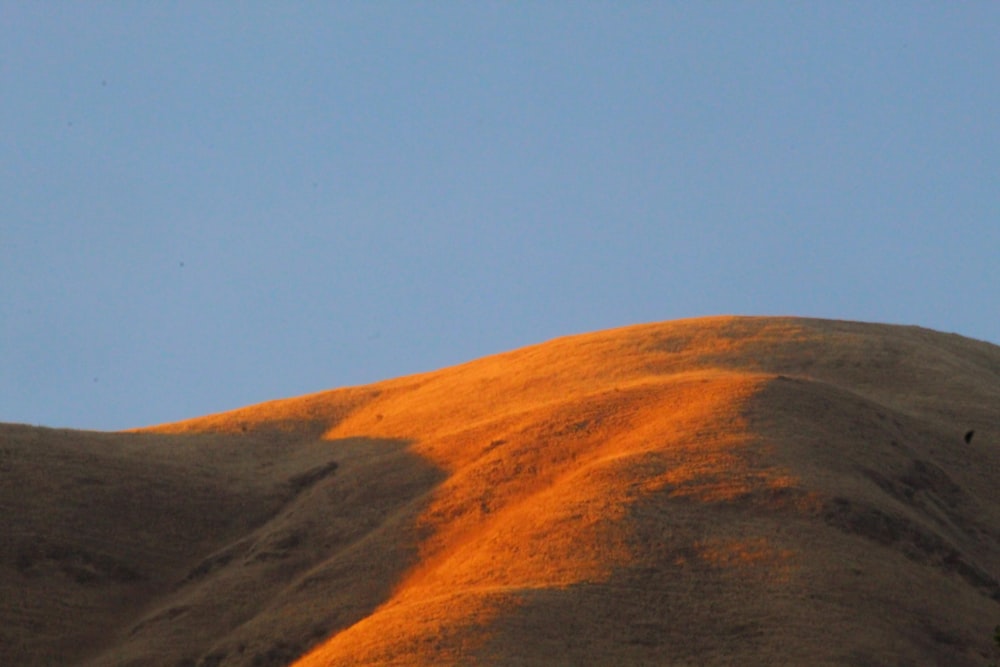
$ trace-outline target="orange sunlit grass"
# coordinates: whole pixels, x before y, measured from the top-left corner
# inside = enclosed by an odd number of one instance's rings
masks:
[[[0,601],[0,642],[12,664],[158,664],[217,665],[714,664],[841,664],[850,661],[977,664],[982,644],[967,631],[995,611],[992,594],[1000,551],[982,536],[999,532],[995,400],[1000,354],[990,345],[911,328],[780,318],[711,318],[638,326],[565,338],[433,372],[288,399],[121,434],[87,434],[1,425],[0,474],[19,483],[0,487],[9,540],[0,545]],[[932,625],[949,638],[940,651],[917,639]],[[967,444],[960,436],[974,427],[977,439]]]
[[[589,356],[558,349],[531,354],[530,384],[515,375],[506,378],[497,364],[488,364],[480,376],[470,367],[447,377],[454,385],[430,377],[405,399],[395,400],[391,390],[326,433],[329,439],[360,431],[413,438],[412,450],[449,473],[417,520],[422,535],[419,563],[397,586],[393,595],[367,621],[338,635],[300,662],[304,665],[387,659],[387,654],[367,654],[367,646],[397,645],[405,654],[417,650],[429,616],[452,628],[481,613],[512,613],[523,590],[565,589],[574,585],[607,581],[614,571],[636,563],[629,508],[664,489],[705,502],[724,502],[764,488],[794,484],[786,470],[750,468],[740,451],[752,441],[742,417],[743,406],[766,378],[711,370],[663,375],[650,374],[645,362],[629,367],[624,349],[593,344]],[[492,386],[489,412],[470,399],[469,386]],[[618,367],[608,369],[608,357],[619,359]],[[391,626],[391,643],[380,633]]]

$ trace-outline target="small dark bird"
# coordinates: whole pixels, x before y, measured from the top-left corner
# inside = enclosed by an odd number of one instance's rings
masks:
[[[964,439],[967,444],[970,443],[974,435],[975,431],[974,430],[970,430],[965,434]]]

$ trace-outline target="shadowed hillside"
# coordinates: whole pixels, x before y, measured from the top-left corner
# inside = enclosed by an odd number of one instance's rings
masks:
[[[503,664],[704,664],[985,665],[993,658],[991,639],[1000,609],[1000,347],[919,328],[790,318],[711,318],[645,325],[565,338],[426,374],[284,400],[128,433],[92,433],[0,424],[0,663],[16,665],[210,665]]]

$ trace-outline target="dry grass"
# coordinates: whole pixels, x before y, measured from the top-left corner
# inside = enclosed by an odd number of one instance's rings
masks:
[[[712,318],[640,326],[565,338],[427,374],[285,400],[131,433],[103,434],[0,425],[0,499],[5,539],[0,550],[0,661],[4,664],[168,665],[545,664],[924,664],[979,665],[989,661],[992,629],[1000,616],[1000,349],[985,343],[911,327],[783,318]]]

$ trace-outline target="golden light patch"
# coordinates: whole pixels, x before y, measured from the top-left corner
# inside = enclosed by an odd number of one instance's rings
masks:
[[[495,400],[491,415],[458,403],[466,391],[425,383],[404,401],[392,399],[390,391],[326,434],[341,437],[362,428],[382,436],[407,437],[413,441],[412,450],[450,473],[418,519],[419,532],[426,536],[419,547],[418,564],[402,579],[391,597],[370,618],[335,637],[316,651],[329,662],[303,660],[302,664],[339,664],[369,645],[408,642],[432,632],[430,619],[448,628],[515,603],[513,592],[537,589],[563,590],[578,584],[607,581],[615,571],[638,561],[627,517],[633,505],[663,491],[703,503],[730,502],[762,489],[792,487],[795,481],[784,471],[752,466],[742,451],[751,445],[742,408],[766,378],[754,376],[709,371],[654,378],[642,373],[611,388],[589,381],[573,385],[561,377],[557,395],[542,382]],[[704,560],[720,566],[774,561],[778,556],[764,544],[751,542],[705,546]],[[397,633],[398,640],[377,635],[382,631]],[[508,591],[503,603],[496,603],[498,591]],[[466,374],[461,383],[475,385],[475,378]],[[419,620],[406,623],[419,610]]]

